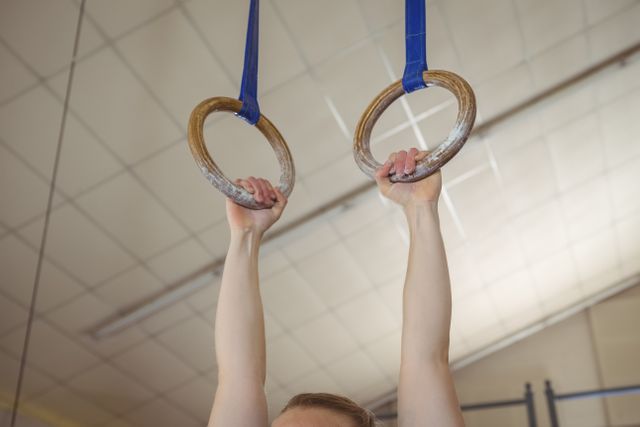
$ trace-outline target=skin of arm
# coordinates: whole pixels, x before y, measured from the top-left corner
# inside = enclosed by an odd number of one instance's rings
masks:
[[[252,178],[235,181],[252,193],[256,201],[267,203],[271,208],[259,210],[246,209],[227,199],[227,216],[231,235],[228,253],[226,258],[217,308],[215,330],[215,345],[218,364],[218,385],[208,427],[266,427],[268,423],[267,403],[264,388],[266,365],[263,307],[259,290],[258,269],[258,259],[260,242],[265,232],[280,216],[286,204],[286,199],[278,189],[273,189],[268,181]]]
[[[376,177],[381,193],[402,207],[408,223],[410,234],[410,244],[407,270],[403,294],[403,319],[400,376],[398,390],[398,422],[401,427],[435,426],[440,427],[460,427],[464,424],[448,363],[450,322],[451,318],[451,297],[449,277],[445,252],[439,224],[438,211],[438,202],[441,186],[441,176],[439,172],[423,180],[413,183],[390,183],[388,176],[393,173],[412,173],[415,169],[415,162],[427,155],[413,148],[408,153],[403,151],[394,154],[377,172]]]

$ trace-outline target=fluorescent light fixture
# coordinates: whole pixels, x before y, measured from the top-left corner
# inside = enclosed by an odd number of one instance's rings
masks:
[[[105,338],[118,332],[148,317],[152,314],[180,300],[202,288],[211,284],[218,275],[215,269],[199,275],[188,281],[172,288],[157,296],[145,303],[134,308],[122,315],[107,322],[90,333],[97,340]]]

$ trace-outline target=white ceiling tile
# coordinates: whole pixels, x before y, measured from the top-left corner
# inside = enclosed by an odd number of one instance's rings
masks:
[[[381,370],[364,351],[358,351],[327,366],[327,370],[330,376],[343,388],[350,394],[358,392],[367,386],[370,387],[382,380],[386,379],[385,375]],[[381,394],[388,390],[380,390]]]
[[[402,324],[403,297],[404,275],[401,275],[378,287],[377,290],[382,298],[383,301],[395,318],[398,324]]]
[[[554,200],[548,203],[539,205],[532,209],[525,212],[513,220],[513,225],[519,236],[523,251],[525,256],[528,261],[535,261],[550,255],[565,247],[568,243],[568,239],[562,207],[558,201]]]
[[[589,24],[594,24],[635,4],[638,2],[634,0],[623,0],[612,2],[604,2],[600,0],[585,0],[584,2],[586,9]]]
[[[179,302],[164,308],[151,315],[139,323],[142,329],[152,334],[156,334],[179,322],[184,320],[193,315],[193,310],[184,302]]]
[[[286,405],[290,398],[292,397],[290,392],[283,388],[278,388],[280,389],[274,390],[267,394],[267,402],[268,406],[269,418],[271,420],[275,419]]]
[[[478,333],[485,329],[490,328],[499,323],[498,314],[488,293],[484,291],[480,291],[475,293],[453,301],[452,308],[452,321],[455,326],[454,335],[461,335],[466,339],[470,339]]]
[[[224,207],[225,199],[204,177],[199,170],[185,142],[181,142],[136,166],[134,170],[152,191],[193,231],[199,231],[221,220],[224,216]],[[215,162],[219,160],[214,156]]]
[[[533,208],[555,194],[556,186],[551,155],[546,143],[541,138],[505,154],[496,154],[497,167],[504,190],[506,199],[514,214],[521,213]]]
[[[26,307],[31,303],[32,292],[34,283],[37,258],[37,252],[10,234],[0,241],[0,269],[3,273],[0,285],[2,291],[9,295]],[[37,312],[43,313],[83,292],[84,288],[77,282],[48,261],[44,259],[40,279],[40,284],[38,290],[38,296],[36,308]]]
[[[135,267],[106,282],[92,291],[103,300],[119,310],[124,310],[146,299],[160,291],[163,287],[163,284],[142,267]]]
[[[595,110],[597,106],[594,87],[591,85],[579,85],[573,88],[569,88],[547,102],[542,104],[536,109],[539,113],[541,126],[545,131],[554,130],[563,126],[574,120],[582,118],[587,114]]]
[[[209,418],[212,407],[213,399],[216,389],[215,384],[201,377],[199,377],[190,382],[171,391],[166,394],[166,398],[174,402],[176,406],[181,408],[192,416],[198,419],[201,423],[205,423]]]
[[[502,324],[495,323],[495,324],[475,332],[471,336],[465,337],[465,342],[471,353],[478,351],[498,341],[502,338],[507,335],[507,331]]]
[[[291,396],[303,393],[316,393],[320,392],[325,393],[331,393],[341,395],[346,394],[344,389],[340,386],[327,374],[326,370],[318,370],[308,375],[300,378],[286,385],[286,389],[291,392]]]
[[[533,77],[536,89],[541,90],[547,89],[579,73],[590,65],[589,49],[586,35],[582,32],[577,35],[567,39],[531,58],[529,64]]]
[[[328,164],[332,161],[351,151],[351,140],[343,135],[338,124],[331,111],[326,99],[319,86],[307,73],[280,86],[265,96],[260,103],[262,112],[273,122],[285,139],[290,149],[295,162],[296,171],[299,176],[303,176]]]
[[[28,318],[28,311],[25,307],[6,297],[0,294],[0,335],[8,332],[18,326],[26,323]]]
[[[600,105],[604,105],[615,100],[620,97],[626,95],[631,95],[636,89],[640,88],[640,82],[638,82],[636,77],[640,71],[640,61],[632,60],[622,64],[616,69],[602,75],[593,83],[596,91],[597,99]]]
[[[46,318],[61,329],[73,334],[82,334],[86,333],[95,326],[116,313],[116,309],[112,306],[101,300],[89,293],[86,293],[81,296],[47,313]]]
[[[265,308],[284,326],[288,328],[311,318],[325,311],[326,307],[316,293],[294,269],[287,269],[263,281],[261,290]]]
[[[220,61],[225,64],[236,86],[238,86],[242,76],[243,58],[246,36],[246,27],[249,2],[232,2],[220,1],[194,0],[186,3],[186,8]],[[263,2],[260,8],[259,83],[259,92],[265,92],[288,80],[302,71],[304,66],[291,39],[282,26],[270,2]],[[223,93],[211,93],[214,95]]]
[[[536,309],[539,316],[541,315],[538,298],[531,273],[527,270],[523,269],[491,283],[487,286],[487,290],[493,300],[493,304],[500,318],[508,323],[513,321],[522,313],[527,310]]]
[[[259,263],[259,277],[263,279],[271,276],[291,266],[287,258],[282,251],[271,248],[268,249],[262,248]]]
[[[224,257],[226,255],[230,239],[229,225],[226,219],[222,219],[212,226],[199,233],[199,240],[205,245],[209,252],[213,255],[212,260]]]
[[[630,216],[620,221],[615,223],[615,229],[618,246],[622,260],[625,261],[634,263],[640,267],[640,242],[637,237],[640,236],[640,215],[636,215],[634,216]]]
[[[488,169],[479,173],[468,179],[457,184],[449,189],[449,195],[462,223],[463,228],[468,238],[479,238],[502,227],[508,214],[508,206],[499,183],[493,171]],[[477,191],[480,187],[484,191]]]
[[[379,293],[375,290],[366,293],[339,307],[335,311],[338,318],[342,323],[351,333],[359,343],[367,343],[380,338],[398,328],[398,322],[384,303]]]
[[[181,12],[176,9],[147,24],[138,30],[118,41],[117,46],[138,74],[153,91],[178,121],[186,128],[190,114],[194,107],[204,99],[219,94],[229,94],[235,92],[233,85],[226,77],[222,68],[212,57],[206,46]],[[163,49],[154,49],[159,43],[163,45]]]
[[[329,221],[335,230],[342,236],[350,235],[367,225],[379,219],[387,214],[391,205],[383,203],[376,189],[365,193],[360,197],[352,200],[348,203],[336,214],[329,217]]]
[[[371,0],[363,4],[360,1],[360,9],[368,28],[371,31],[378,31],[399,23],[404,22],[404,9],[400,3],[396,1],[376,0]]]
[[[499,124],[487,135],[486,140],[493,151],[496,155],[513,150],[538,138],[542,135],[542,127],[539,116],[535,111],[528,114],[516,116],[509,120]]]
[[[337,319],[333,313],[328,313],[293,330],[292,334],[303,347],[317,360],[322,364],[327,364],[349,354],[355,350],[358,346],[353,337]]]
[[[37,82],[36,78],[4,45],[0,45],[0,61],[3,65],[0,71],[0,102],[3,102],[18,94],[25,89]]]
[[[534,96],[535,88],[529,67],[525,63],[512,67],[474,87],[477,102],[478,114],[485,119],[499,116],[502,113],[530,98]]]
[[[408,253],[408,247],[403,241],[396,225],[391,218],[385,217],[363,228],[345,239],[345,243],[354,258],[374,285],[385,283],[403,273],[406,268]]]
[[[31,365],[28,365],[24,372],[22,391],[23,397],[28,398],[34,395],[39,394],[45,390],[50,388],[54,385],[54,381],[48,376],[40,372]],[[14,390],[17,382],[20,366],[19,359],[0,350],[0,389],[5,390]]]
[[[67,387],[63,386],[59,386],[45,393],[27,401],[26,404],[42,408],[55,408],[55,415],[57,420],[61,419],[68,423],[72,423],[80,425],[90,425],[107,421],[112,418],[115,414],[93,403],[80,394],[73,391]]]
[[[115,413],[122,413],[139,406],[153,396],[151,392],[143,387],[137,382],[108,364],[102,364],[75,377],[68,382],[67,386],[87,399]]]
[[[138,344],[148,338],[147,334],[141,330],[137,325],[132,325],[109,336],[98,339],[88,334],[84,334],[79,337],[79,341],[81,342],[89,349],[93,352],[100,355],[105,358],[110,358],[127,350]]]
[[[614,265],[610,268],[599,272],[585,280],[581,283],[581,287],[585,296],[596,295],[627,278],[629,274],[622,268],[622,264],[618,265]]]
[[[112,359],[112,361],[118,368],[136,378],[141,384],[159,392],[166,391],[173,388],[195,376],[195,371],[167,350],[162,347],[152,340],[147,340],[140,344]]]
[[[604,59],[612,55],[613,53],[633,45],[640,40],[640,29],[637,24],[640,19],[640,4],[636,4],[628,8],[596,25],[592,26],[589,30],[589,37],[591,44],[591,50],[592,60],[596,61]]]
[[[479,268],[477,262],[474,258],[472,246],[467,244],[452,250],[447,250],[447,259],[448,263],[452,294],[455,299],[475,292],[484,286],[482,277],[478,272]]]
[[[524,57],[523,42],[519,32],[514,6],[511,1],[501,0],[471,4],[461,0],[441,2],[439,5],[450,27],[455,44],[468,77],[477,83],[497,74],[519,63]]]
[[[46,177],[51,174],[60,124],[60,119],[62,111],[62,105],[48,92],[42,86],[38,86],[0,108],[0,134],[5,143],[11,147],[32,166]],[[38,123],[38,127],[33,125],[34,121]]]
[[[215,311],[221,284],[221,277],[216,274],[211,280],[211,281],[194,292],[185,299],[188,305],[196,310],[205,314],[209,313],[211,311]]]
[[[579,281],[573,255],[570,250],[566,249],[543,260],[533,263],[530,269],[535,281],[536,292],[542,302],[545,309],[551,311],[557,307],[557,299],[567,300],[567,296],[573,296],[573,292],[579,292],[578,285]]]
[[[44,181],[30,170],[9,151],[0,144],[0,196],[3,202],[0,208],[0,220],[12,227],[22,224],[45,211],[48,197],[48,187]]]
[[[609,179],[609,189],[613,200],[614,214],[616,218],[621,218],[630,213],[637,211],[640,207],[640,188],[637,184],[640,180],[640,157],[635,158],[615,168],[610,172]]]
[[[132,265],[135,261],[76,209],[68,204],[52,212],[47,245],[46,255],[87,284],[95,285]],[[33,245],[38,245],[40,241],[40,223],[38,222],[19,230],[19,233]]]
[[[122,174],[115,178],[77,199],[77,203],[102,226],[130,251],[138,257],[143,259],[164,249],[178,242],[187,236],[187,232],[182,225],[163,208],[145,188],[140,185],[130,174]]]
[[[170,0],[143,0],[132,3],[125,0],[113,0],[107,3],[103,2],[88,2],[86,6],[87,12],[95,21],[100,28],[111,38],[115,38],[147,21],[164,12],[168,9],[174,6],[174,2]]]
[[[267,348],[267,372],[277,381],[284,384],[288,383],[306,374],[313,372],[319,368],[318,364],[288,335],[283,335],[268,343]]]
[[[551,0],[542,1],[530,0],[515,0],[519,20],[525,42],[525,49],[529,56],[548,49],[582,29],[584,24],[583,7],[581,0],[574,0],[559,2]]]
[[[399,378],[400,365],[401,359],[401,330],[399,327],[397,330],[392,332],[388,335],[376,341],[369,344],[365,348],[369,356],[373,359],[386,375],[389,380],[397,382]]]
[[[482,277],[486,283],[490,282],[523,267],[525,262],[523,252],[512,230],[504,228],[479,241],[472,242],[472,252]]]
[[[99,363],[99,359],[66,335],[63,334],[45,322],[37,319],[33,324],[31,335],[29,358],[30,362],[46,373],[59,380],[65,379],[90,367]],[[21,354],[25,332],[25,328],[21,327],[3,338],[2,345],[7,351],[15,356]]]
[[[320,3],[301,3],[294,0],[275,0],[275,4],[282,15],[294,38],[300,47],[308,62],[315,64],[339,52],[363,39],[367,36],[367,30],[356,0],[331,0]]]
[[[319,220],[308,223],[301,227],[297,228],[283,237],[278,239],[279,246],[284,254],[293,262],[299,262],[319,252],[323,252],[334,245],[339,243],[340,238],[332,226],[327,222],[323,220]]]
[[[145,90],[111,49],[105,49],[78,63],[75,74],[73,95],[70,101],[71,111],[80,118],[127,164],[133,163],[179,139],[183,133]],[[60,96],[66,88],[66,76],[58,75],[48,83]]]
[[[62,103],[40,86],[23,95],[0,109],[0,134],[6,144],[19,154],[23,160],[47,178],[51,175],[55,156],[60,127],[60,119],[62,112]],[[69,196],[73,196],[117,172],[122,167],[112,155],[72,116],[68,116],[60,156],[60,162],[57,178],[57,186]],[[39,126],[32,126],[35,121]]]
[[[157,335],[156,339],[163,343],[184,361],[200,372],[207,371],[215,366],[215,359],[213,343],[214,334],[213,325],[208,323],[200,317],[193,316],[185,321],[178,324]]]
[[[266,312],[264,314],[265,332],[265,336],[268,341],[270,341],[276,338],[282,334],[284,330],[280,324],[273,316]]]
[[[607,175],[600,175],[568,191],[561,194],[561,204],[564,214],[568,235],[574,241],[585,237],[593,232],[609,225],[613,215],[609,190]]]
[[[602,144],[600,136],[598,118],[596,114],[588,114],[582,118],[572,122],[548,134],[547,138],[558,182],[559,190],[566,190],[572,186],[597,175],[603,171],[604,161],[602,154]]]
[[[333,201],[336,197],[368,182],[369,178],[361,172],[356,165],[352,154],[349,153],[338,160],[315,172],[305,177],[304,182],[306,188],[314,199],[318,202],[328,202]]]
[[[640,155],[640,146],[637,135],[640,133],[640,122],[635,119],[640,108],[640,90],[635,90],[607,105],[600,108],[600,119],[606,159],[609,166],[615,166],[629,159],[636,157]]]
[[[393,82],[386,72],[377,48],[373,43],[367,42],[346,54],[333,58],[317,67],[317,75],[324,90],[335,106],[347,128],[352,132],[365,109],[379,92]],[[375,131],[382,132],[400,124],[407,119],[400,108],[391,108],[385,112],[383,119],[376,124]]]
[[[311,286],[327,306],[334,307],[371,287],[371,285],[363,271],[353,259],[349,252],[343,244],[335,244],[330,247],[322,250],[310,256],[296,264],[297,270],[300,274]]]
[[[148,260],[147,265],[155,274],[167,284],[172,285],[190,276],[195,272],[200,270],[212,261],[211,257],[199,242],[195,238],[191,238]]]
[[[71,59],[72,50],[79,11],[72,1],[62,1],[52,2],[44,0],[25,2],[18,0],[4,1],[2,14],[0,18],[0,37],[22,56],[41,76],[46,76],[65,67]],[[79,48],[79,54],[82,55],[94,49],[104,42],[90,21],[84,20],[81,33]]]
[[[572,247],[575,258],[577,269],[580,279],[584,281],[590,278],[617,266],[619,259],[616,248],[615,234],[613,228],[607,228],[572,245]]]
[[[471,137],[466,143],[464,147],[458,152],[454,158],[450,160],[442,170],[443,183],[446,187],[457,180],[464,179],[465,175],[473,173],[482,169],[490,167],[490,163],[489,153],[487,149],[485,139],[477,137]]]
[[[195,427],[201,425],[194,414],[189,413],[177,408],[165,398],[158,398],[131,412],[126,415],[127,419],[136,425],[168,425],[190,427]]]

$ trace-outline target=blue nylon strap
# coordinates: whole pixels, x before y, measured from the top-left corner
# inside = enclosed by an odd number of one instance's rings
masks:
[[[259,0],[251,0],[247,30],[243,73],[239,99],[243,103],[238,115],[253,125],[257,123],[260,117],[260,113],[257,96],[258,59],[259,25]]]
[[[403,89],[407,93],[426,87],[422,75],[423,71],[427,70],[426,49],[426,21],[425,0],[405,0],[405,27],[406,49],[406,63],[402,81]]]

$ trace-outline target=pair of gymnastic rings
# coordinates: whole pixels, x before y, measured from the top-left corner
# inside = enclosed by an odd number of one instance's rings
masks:
[[[425,0],[405,0],[406,62],[403,78],[384,89],[371,103],[361,116],[355,132],[353,151],[356,163],[365,174],[372,178],[381,164],[375,160],[370,150],[370,138],[373,127],[386,108],[405,93],[435,85],[449,90],[457,98],[458,112],[455,126],[446,139],[417,164],[415,172],[409,175],[391,175],[391,182],[416,182],[436,172],[460,150],[466,141],[474,124],[476,112],[475,96],[469,84],[459,76],[449,71],[427,69],[426,56],[426,23]],[[277,129],[259,110],[257,98],[258,18],[259,0],[251,0],[241,90],[239,99],[224,97],[209,98],[196,106],[191,115],[188,128],[189,146],[197,164],[207,179],[224,194],[242,206],[253,209],[261,209],[266,207],[255,201],[253,195],[227,178],[212,159],[205,145],[203,131],[205,118],[213,112],[221,111],[233,112],[258,128],[270,144],[275,153],[281,168],[279,187],[283,194],[288,197],[294,188],[295,172],[291,154],[283,137]]]

